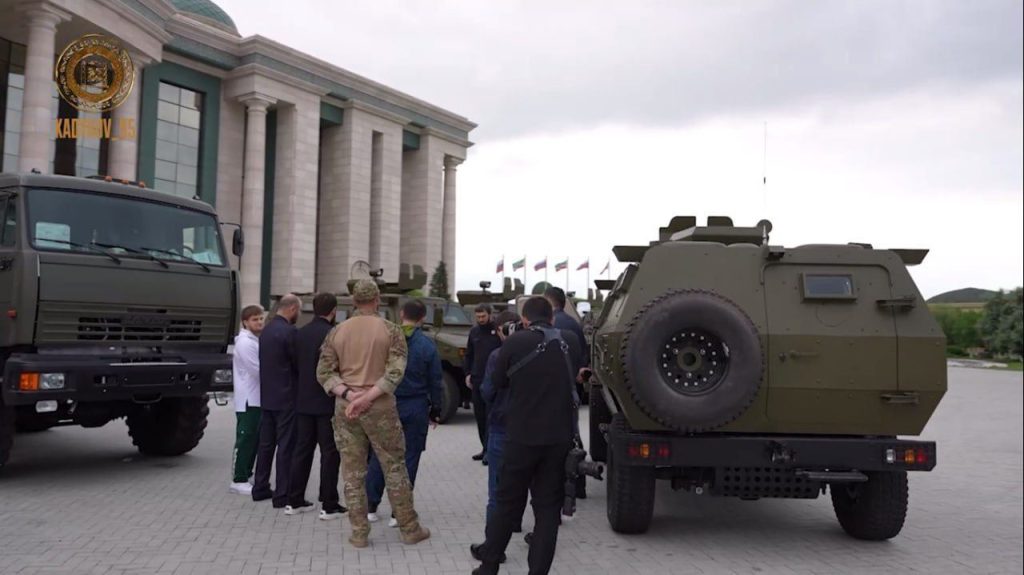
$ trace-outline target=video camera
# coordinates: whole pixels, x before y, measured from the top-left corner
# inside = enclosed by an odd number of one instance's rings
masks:
[[[567,517],[573,516],[576,510],[577,488],[578,482],[585,481],[585,477],[589,476],[599,480],[603,480],[604,465],[600,463],[586,460],[587,452],[583,449],[582,442],[577,435],[572,448],[567,455],[565,462],[566,481],[565,486],[565,496],[563,504],[562,514]]]

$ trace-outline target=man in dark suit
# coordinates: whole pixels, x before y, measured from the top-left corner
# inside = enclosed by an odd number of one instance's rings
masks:
[[[296,442],[291,471],[289,499],[285,514],[294,515],[313,509],[313,504],[305,499],[305,492],[312,466],[315,447],[320,446],[320,496],[321,508],[319,519],[330,520],[339,518],[346,510],[340,505],[338,488],[340,456],[334,439],[332,421],[335,408],[335,398],[327,394],[317,380],[316,372],[323,342],[333,327],[337,309],[337,298],[329,293],[319,293],[313,300],[314,319],[296,333],[296,352],[298,364],[297,394],[295,407],[296,429]]]
[[[294,416],[296,393],[297,365],[295,344],[297,331],[294,325],[300,312],[301,300],[291,293],[280,298],[274,318],[268,322],[260,336],[259,359],[260,363],[261,418],[259,443],[252,495],[255,502],[273,498],[274,508],[283,508],[287,504],[292,455],[295,441]],[[270,476],[276,450],[277,465],[275,488],[272,493],[270,486]]]

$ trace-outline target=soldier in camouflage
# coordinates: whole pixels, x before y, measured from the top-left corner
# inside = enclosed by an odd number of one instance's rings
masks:
[[[407,353],[405,337],[400,327],[378,316],[380,291],[373,280],[359,280],[351,291],[357,309],[351,317],[333,329],[324,341],[317,370],[317,379],[327,392],[337,397],[333,424],[336,442],[341,456],[345,497],[352,526],[351,545],[360,548],[368,546],[370,529],[367,498],[365,489],[369,446],[373,447],[383,469],[389,498],[404,544],[415,544],[430,537],[430,531],[420,525],[413,503],[412,490],[404,460],[405,442],[397,410],[394,392],[404,376]]]

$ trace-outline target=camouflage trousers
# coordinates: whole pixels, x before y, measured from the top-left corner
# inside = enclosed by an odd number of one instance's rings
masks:
[[[355,420],[345,417],[344,410],[349,403],[339,398],[333,422],[335,440],[342,459],[342,474],[344,486],[344,494],[354,538],[366,538],[370,531],[366,485],[369,450],[371,445],[379,460],[383,471],[389,500],[395,517],[403,534],[417,533],[420,527],[413,503],[412,489],[405,463],[405,443],[394,396],[387,393],[375,401],[367,412]]]

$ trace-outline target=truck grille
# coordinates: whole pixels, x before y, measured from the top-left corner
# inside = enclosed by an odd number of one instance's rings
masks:
[[[224,311],[189,308],[171,308],[112,306],[100,304],[81,304],[41,302],[36,336],[39,343],[121,342],[151,344],[185,342],[223,342],[229,323],[228,312]]]

